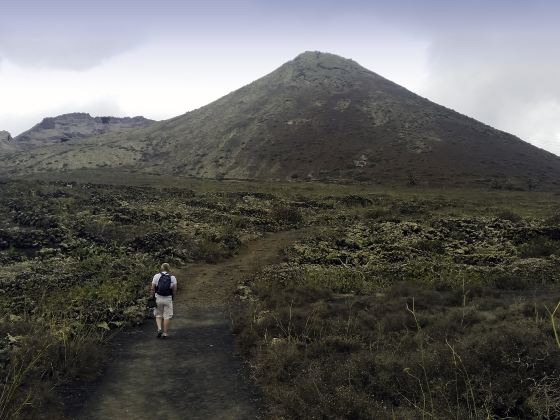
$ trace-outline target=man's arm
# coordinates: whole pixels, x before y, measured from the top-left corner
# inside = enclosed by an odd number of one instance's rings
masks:
[[[177,280],[175,276],[172,276],[171,290],[172,292],[172,297],[174,300],[177,294]]]
[[[155,291],[157,283],[157,282],[159,279],[158,274],[155,274],[153,278],[150,285],[150,297],[154,297],[155,295]]]

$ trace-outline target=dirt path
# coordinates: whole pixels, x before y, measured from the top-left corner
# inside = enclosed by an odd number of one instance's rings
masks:
[[[174,309],[175,314],[168,341],[155,339],[155,327],[152,320],[145,323],[140,329],[124,333],[112,344],[112,359],[102,379],[86,397],[83,406],[71,417],[87,419],[247,419],[261,418],[262,408],[258,393],[249,380],[242,360],[235,354],[228,310],[228,301],[234,292],[240,278],[261,266],[279,261],[279,250],[303,235],[300,231],[272,234],[251,243],[240,251],[235,257],[215,265],[205,264],[191,265],[176,273],[180,290]]]

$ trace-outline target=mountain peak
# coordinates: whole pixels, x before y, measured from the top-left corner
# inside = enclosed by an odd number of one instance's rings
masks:
[[[305,67],[314,68],[319,67],[326,70],[338,68],[338,69],[347,68],[357,68],[366,70],[354,61],[334,54],[318,51],[305,51],[297,56],[291,61],[287,63],[299,67]]]
[[[341,60],[349,60],[347,59],[342,57],[331,53],[319,51],[317,50],[313,51],[309,50],[301,53],[294,58],[295,61],[302,60],[319,60],[323,58],[332,57],[334,57]]]
[[[303,88],[311,85],[329,90],[335,85],[339,86],[346,85],[356,85],[364,76],[375,79],[379,82],[387,81],[380,76],[364,68],[354,61],[334,54],[317,51],[305,51],[281,66],[267,76],[255,82],[259,85],[271,87],[291,86],[291,88],[296,88],[296,86]]]

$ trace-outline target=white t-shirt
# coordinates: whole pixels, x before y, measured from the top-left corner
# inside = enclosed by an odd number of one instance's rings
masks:
[[[157,287],[160,277],[161,277],[161,273],[158,273],[154,275],[152,282],[152,284],[156,286]],[[176,287],[177,285],[177,280],[175,276],[171,275],[171,286],[175,285]],[[168,273],[164,271],[163,273],[165,274],[169,274]],[[159,296],[157,293],[155,294]],[[170,295],[169,297],[171,297]]]

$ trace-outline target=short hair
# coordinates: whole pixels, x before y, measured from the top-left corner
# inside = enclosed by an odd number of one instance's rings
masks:
[[[161,266],[161,271],[169,272],[170,270],[170,265],[167,263],[163,263]]]

